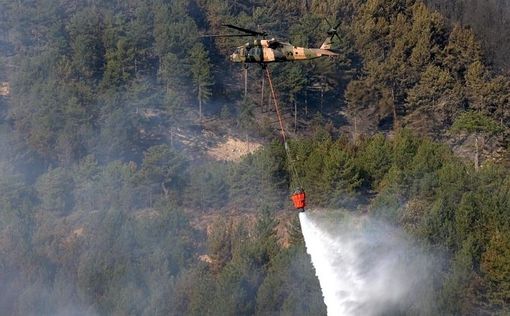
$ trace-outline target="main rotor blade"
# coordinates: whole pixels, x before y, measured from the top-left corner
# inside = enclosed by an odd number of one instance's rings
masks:
[[[220,35],[203,35],[199,37],[203,38],[207,38],[226,37],[251,37],[254,35],[248,34],[227,34],[223,35],[219,34]]]
[[[269,35],[265,32],[258,32],[256,31],[243,28],[230,24],[223,24],[222,26],[228,27],[243,32],[250,34],[251,34],[254,36],[266,36]]]
[[[341,43],[342,41],[342,40],[339,35],[337,31],[338,27],[341,25],[341,21],[337,23],[337,24],[334,28],[327,18],[325,18],[325,19],[327,23],[330,28],[331,29],[327,31],[328,35],[331,35],[331,39],[336,36],[339,40]]]
[[[337,23],[337,24],[334,28],[327,18],[325,18],[326,21],[330,28],[330,31],[337,31],[338,27],[341,25],[341,21]]]
[[[325,19],[330,28],[333,28],[332,25],[326,17]]]

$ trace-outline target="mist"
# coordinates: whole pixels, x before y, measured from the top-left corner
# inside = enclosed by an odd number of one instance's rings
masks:
[[[2,315],[322,315],[326,314],[319,281],[331,315],[413,314],[476,314],[477,308],[507,312],[508,272],[510,247],[508,209],[510,178],[508,168],[472,170],[440,143],[409,132],[406,127],[442,140],[458,112],[472,109],[504,122],[508,121],[508,80],[490,76],[464,76],[482,58],[467,32],[451,32],[445,24],[423,29],[422,25],[436,25],[439,18],[411,0],[402,6],[369,6],[363,1],[319,5],[315,2],[260,1],[256,3],[209,1],[84,1],[45,0],[39,1],[0,1],[0,269],[0,310]],[[203,38],[198,35],[225,33],[224,23],[269,33],[277,39],[301,46],[320,45],[328,30],[326,16],[331,23],[340,22],[339,58],[269,65],[289,133],[291,156],[287,155],[281,142],[268,84],[258,64],[248,70],[227,60],[232,50],[254,39],[234,38]],[[287,197],[301,181],[310,205],[330,208],[351,207],[370,211],[408,229],[409,234],[441,253],[447,262],[436,270],[436,257],[422,250],[414,239],[394,226],[370,218],[333,211],[302,214],[303,229],[318,279],[304,245],[298,219]],[[369,27],[376,17],[387,21],[389,33],[379,34]],[[404,51],[425,59],[418,67],[413,58],[397,62]],[[435,54],[424,54],[421,39],[431,39]],[[394,86],[379,80],[383,69]],[[383,57],[374,54],[382,47],[390,48]],[[470,59],[458,55],[468,49]],[[252,143],[263,145],[252,153]],[[482,78],[471,85],[467,78]]]
[[[318,212],[308,212],[299,214],[307,251],[310,255],[320,283],[328,315],[393,315],[401,313],[410,314],[429,314],[433,305],[433,290],[432,286],[433,262],[432,257],[416,246],[412,239],[402,231],[383,222],[375,220],[367,216],[359,216],[336,212],[333,219],[328,211],[328,217]]]

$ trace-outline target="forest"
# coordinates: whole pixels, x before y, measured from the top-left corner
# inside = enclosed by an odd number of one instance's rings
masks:
[[[485,49],[486,55],[490,57],[490,62],[496,71],[508,74],[510,70],[509,66],[510,57],[509,34],[505,31],[510,22],[510,3],[504,0],[482,1],[472,1],[458,0],[445,2],[443,1],[427,0],[426,3],[432,8],[438,10],[454,22],[461,23],[472,28],[480,42]]]
[[[305,0],[301,1],[139,0],[117,1],[93,0],[0,0],[0,209],[0,310],[7,315],[326,315],[318,280],[305,248],[296,212],[291,209],[288,194],[300,178],[307,192],[310,207],[369,215],[404,230],[422,247],[440,257],[431,280],[435,293],[428,315],[504,315],[510,313],[510,91],[508,32],[508,5],[502,1],[345,0]],[[243,67],[229,62],[227,56],[245,41],[239,38],[207,39],[199,35],[224,33],[224,23],[270,32],[272,36],[299,46],[318,47],[326,37],[327,21],[340,23],[338,40],[333,45],[340,57],[269,65],[290,135],[290,156],[286,155],[259,65],[248,68],[248,90],[244,90]],[[219,161],[208,158],[192,138],[203,133],[258,140],[264,146],[239,161]],[[392,314],[414,315],[419,312],[411,303]]]

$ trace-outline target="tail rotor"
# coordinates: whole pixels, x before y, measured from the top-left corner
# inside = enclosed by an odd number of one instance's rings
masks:
[[[327,18],[325,19],[330,28],[327,32],[331,39],[332,40],[335,35],[341,42],[341,39],[339,35],[337,30],[341,23],[339,21],[337,25],[333,27],[332,25]]]
[[[321,46],[320,48],[324,50],[331,50],[331,47],[332,41],[335,36],[341,41],[342,41],[339,35],[337,30],[341,23],[340,21],[336,26],[333,27],[331,23],[326,19],[325,19],[330,28],[327,32],[328,36]]]

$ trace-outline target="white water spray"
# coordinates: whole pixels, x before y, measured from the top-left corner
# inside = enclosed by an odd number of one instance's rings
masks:
[[[396,314],[400,312],[418,314],[425,314],[429,312],[431,292],[429,273],[431,264],[424,255],[413,246],[404,234],[389,226],[369,219],[344,215],[337,225],[331,220],[322,222],[315,215],[308,213],[300,213],[300,220],[307,251],[310,255],[318,277],[329,316],[335,316]]]

